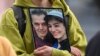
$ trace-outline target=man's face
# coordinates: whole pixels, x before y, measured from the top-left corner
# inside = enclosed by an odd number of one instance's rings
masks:
[[[47,31],[47,26],[44,20],[45,15],[32,15],[32,17],[33,23],[32,23],[38,36],[42,39],[45,39],[43,38],[47,35],[48,29]]]

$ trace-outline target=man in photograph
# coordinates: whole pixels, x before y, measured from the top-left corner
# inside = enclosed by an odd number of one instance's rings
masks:
[[[48,31],[47,26],[44,20],[45,15],[47,14],[46,11],[37,9],[38,10],[33,10],[31,13],[32,23],[33,27],[32,25],[33,31],[33,33],[34,37],[32,38],[35,38],[35,44],[36,44],[35,48],[36,48],[40,47],[44,45],[48,45],[48,43],[44,40],[47,36]]]

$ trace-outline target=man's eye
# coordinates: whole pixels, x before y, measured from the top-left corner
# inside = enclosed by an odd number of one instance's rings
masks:
[[[40,25],[38,23],[34,23],[34,25]]]
[[[47,24],[45,23],[41,24],[44,26]]]

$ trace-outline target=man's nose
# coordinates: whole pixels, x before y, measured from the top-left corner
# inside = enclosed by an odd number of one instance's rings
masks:
[[[39,25],[39,29],[43,29],[43,26],[41,25]]]

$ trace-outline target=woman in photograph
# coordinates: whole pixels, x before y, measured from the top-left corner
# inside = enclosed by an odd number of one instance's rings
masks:
[[[47,24],[48,24],[48,28],[50,32],[54,37],[54,38],[58,40],[57,42],[53,43],[53,47],[56,48],[63,50],[67,50],[70,51],[70,47],[69,40],[66,33],[67,33],[66,30],[65,25],[63,19],[64,21],[64,18],[62,12],[55,10],[51,10],[53,11],[48,12],[45,18],[44,19]]]

